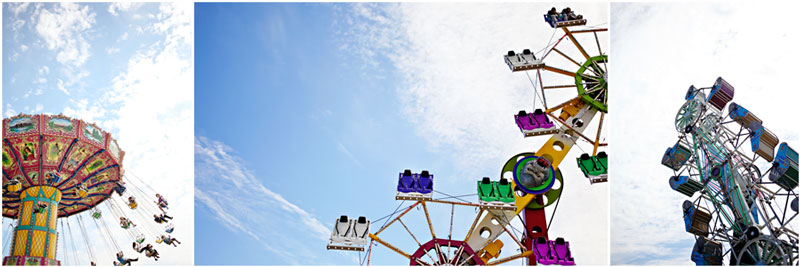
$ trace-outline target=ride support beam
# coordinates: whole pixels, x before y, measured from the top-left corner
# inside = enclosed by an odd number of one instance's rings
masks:
[[[576,73],[574,72],[572,72],[558,68],[557,68],[550,66],[545,65],[543,68],[546,70],[556,73],[564,75],[571,77],[575,77]]]
[[[523,257],[527,257],[533,255],[533,251],[529,250],[512,256],[496,260],[497,261],[490,262],[485,265],[491,266],[496,265],[497,265],[512,261]]]
[[[57,229],[58,208],[62,197],[62,192],[53,186],[34,186],[24,190],[20,195],[20,210],[17,225],[14,230],[11,252],[10,256],[4,258],[3,265],[60,265],[60,261],[55,260],[58,234]]]
[[[572,33],[568,28],[569,27],[562,27],[566,34],[573,43],[579,50],[584,56],[587,59],[585,60],[589,60],[590,57],[585,50],[575,39]]]
[[[533,244],[538,237],[543,237],[549,240],[545,210],[543,209],[533,209],[525,208],[523,217],[525,228],[525,235],[522,242],[527,251],[533,251]],[[532,254],[527,257],[527,265],[537,265],[536,255]],[[541,198],[535,199],[540,205],[543,204]]]
[[[416,206],[422,202],[419,202],[419,201],[414,204],[410,206],[404,211],[394,219],[385,225],[385,226],[375,233],[375,235],[379,234],[380,233],[386,229],[392,224],[396,221],[398,220],[408,212],[414,208]]]
[[[600,32],[604,32],[609,30],[606,28],[599,28],[601,29],[597,29],[581,30],[573,31],[570,33],[575,34],[582,33],[595,32],[593,33]]]
[[[597,155],[597,151],[599,144],[599,140],[602,128],[604,117],[604,113],[601,112],[599,120],[599,124],[598,126],[596,138],[594,142],[594,147],[593,151],[592,156],[596,156]]]

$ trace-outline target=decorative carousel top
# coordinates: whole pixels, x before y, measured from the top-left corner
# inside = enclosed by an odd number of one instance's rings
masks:
[[[109,197],[115,188],[121,185],[123,152],[110,134],[102,130],[94,124],[60,115],[31,115],[22,114],[3,120],[3,216],[14,218],[18,217],[20,204],[20,193],[26,188],[43,185],[56,187],[62,192],[63,197],[59,204],[58,217],[67,217],[91,209]]]

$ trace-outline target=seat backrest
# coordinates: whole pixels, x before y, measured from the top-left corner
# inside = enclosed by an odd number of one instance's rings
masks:
[[[432,188],[432,182],[433,184],[432,176],[430,175],[423,175],[421,174],[418,179],[417,184],[418,186],[417,191],[421,193],[429,193]]]

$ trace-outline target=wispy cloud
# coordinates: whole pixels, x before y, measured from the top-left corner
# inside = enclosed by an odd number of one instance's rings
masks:
[[[337,149],[344,154],[350,159],[351,159],[356,166],[361,167],[362,167],[362,165],[360,161],[355,157],[345,145],[340,142],[337,142]]]
[[[265,187],[261,181],[268,178],[259,178],[248,169],[245,162],[228,146],[221,142],[198,136],[195,140],[195,178],[196,182],[195,195],[198,202],[215,213],[217,219],[231,231],[246,234],[288,263],[293,264],[313,264],[318,257],[313,250],[304,245],[306,241],[321,243],[328,239],[330,229],[317,220],[315,216],[271,190]],[[285,179],[285,177],[274,177],[273,179]],[[262,174],[272,176],[278,174]]]

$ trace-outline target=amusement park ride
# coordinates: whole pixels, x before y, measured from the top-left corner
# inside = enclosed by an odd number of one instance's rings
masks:
[[[705,88],[690,87],[685,97],[686,101],[675,117],[675,127],[679,134],[678,141],[666,151],[661,163],[673,170],[675,174],[668,179],[672,189],[691,198],[682,204],[683,214],[686,231],[694,235],[696,241],[690,258],[698,265],[722,265],[726,257],[730,265],[798,265],[798,234],[791,224],[798,214],[798,196],[796,191],[798,183],[798,153],[785,142],[779,143],[779,137],[765,127],[765,123],[752,112],[733,102],[734,87],[720,77],[711,87]]]
[[[553,7],[543,18],[556,31],[562,30],[564,35],[535,54],[526,48],[522,53],[508,52],[503,59],[512,72],[525,72],[534,88],[534,95],[542,94],[540,99],[543,109],[536,109],[532,112],[521,111],[513,117],[524,137],[550,136],[538,151],[521,153],[510,158],[503,166],[498,181],[485,177],[477,181],[478,201],[472,202],[434,190],[434,174],[424,170],[418,173],[407,170],[399,173],[396,200],[413,201],[412,205],[384,217],[387,221],[375,232],[370,233],[371,221],[362,216],[354,220],[345,215],[337,219],[327,248],[336,250],[363,251],[367,253],[365,262],[369,264],[373,243],[378,243],[401,255],[412,265],[496,265],[522,258],[530,265],[542,264],[572,265],[576,262],[571,253],[570,243],[559,237],[551,240],[544,208],[559,202],[564,184],[560,165],[572,147],[583,140],[593,146],[592,154],[585,153],[576,159],[578,167],[591,184],[607,182],[607,153],[597,151],[608,144],[600,142],[603,119],[607,111],[608,89],[606,69],[608,55],[603,53],[598,35],[606,33],[606,28],[585,27],[587,21],[567,8],[558,13]],[[418,245],[414,253],[408,253],[378,236],[395,222],[399,222]],[[463,239],[453,239],[453,215],[456,206],[469,207],[479,210]],[[424,212],[431,240],[421,243],[403,220],[408,212],[421,206]],[[428,208],[434,204],[450,206],[450,231],[448,236],[436,235]],[[548,107],[546,97],[552,92],[571,88],[575,93],[556,106]],[[506,232],[516,246],[513,255],[500,253],[504,245],[498,238]],[[598,114],[599,116],[595,138],[588,137],[583,133]],[[559,79],[542,78],[544,73],[567,80],[569,84],[552,84]],[[510,223],[517,217],[524,229],[519,231]],[[539,85],[531,79],[528,71],[535,72]],[[434,192],[448,197],[434,198]],[[580,43],[588,38],[588,45]],[[454,198],[460,201],[445,200]]]
[[[3,265],[61,265],[63,260],[68,265],[107,265],[112,263],[111,258],[116,258],[115,266],[133,259],[134,252],[123,253],[132,242],[135,251],[157,260],[160,255],[152,245],[144,245],[149,241],[171,245],[180,243],[168,235],[174,230],[164,210],[168,208],[166,200],[153,192],[146,194],[133,180],[153,190],[137,177],[126,174],[121,165],[125,154],[119,147],[115,139],[95,125],[61,115],[20,115],[3,120],[3,217],[13,220],[4,234],[4,254]],[[80,245],[77,235],[81,235],[85,245],[84,249],[75,246],[76,241]],[[89,239],[93,236],[103,240],[102,244]],[[73,236],[72,224],[80,234]],[[164,222],[165,226],[159,226],[155,224]],[[105,210],[100,209],[104,203]]]

